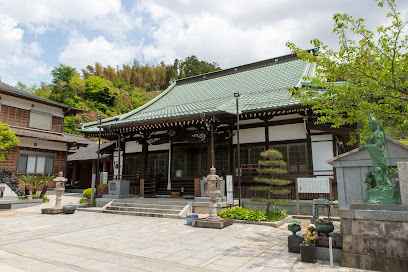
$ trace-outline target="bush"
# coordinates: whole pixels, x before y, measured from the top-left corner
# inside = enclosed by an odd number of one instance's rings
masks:
[[[225,211],[217,213],[222,218],[229,218],[241,220],[256,221],[266,221],[266,216],[264,211],[258,210],[250,210],[244,209],[240,207],[236,207],[236,208],[229,209]]]
[[[38,199],[39,197],[39,195],[38,194],[34,194],[33,197],[33,199]]]
[[[19,196],[20,201],[21,200],[25,200],[27,198],[24,196]]]
[[[100,184],[98,187],[97,192],[97,196],[98,198],[102,198],[102,197],[104,194],[108,194],[108,184]]]
[[[288,216],[288,215],[284,209],[275,209],[266,213],[267,221],[272,222],[278,221],[283,219],[284,218]]]
[[[234,207],[236,208],[229,209],[222,212],[216,213],[222,218],[228,218],[241,220],[256,221],[266,221],[273,222],[278,221],[288,216],[285,210],[275,209],[266,213],[264,211],[260,210],[250,210],[244,209],[240,207]]]
[[[91,199],[92,189],[93,188],[89,188],[84,190],[82,195],[84,198]],[[95,191],[93,192],[96,192],[96,189],[94,189]]]

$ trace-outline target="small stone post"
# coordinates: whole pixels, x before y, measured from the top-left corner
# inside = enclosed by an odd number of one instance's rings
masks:
[[[402,205],[408,205],[408,162],[399,162],[397,163],[398,169],[399,182],[400,186],[401,198]]]

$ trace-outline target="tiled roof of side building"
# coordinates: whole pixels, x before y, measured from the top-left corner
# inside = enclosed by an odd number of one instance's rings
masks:
[[[310,76],[314,74],[314,65],[302,61],[293,55],[288,55],[259,62],[179,80],[170,85],[162,94],[144,105],[128,113],[104,121],[102,126],[117,126],[148,123],[157,120],[168,120],[207,113],[236,113],[234,92],[240,93],[240,112],[251,112],[272,109],[276,109],[300,105],[300,101],[292,97],[290,92],[285,88],[300,86],[303,76]],[[97,122],[82,125],[82,132],[94,132],[97,128]]]
[[[0,93],[3,93],[8,95],[25,99],[36,102],[41,103],[59,108],[62,108],[65,112],[66,115],[71,114],[82,113],[83,111],[79,109],[52,101],[30,93],[12,86],[0,81]]]

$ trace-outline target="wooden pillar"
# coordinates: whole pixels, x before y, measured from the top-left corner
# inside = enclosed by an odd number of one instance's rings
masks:
[[[194,195],[195,197],[199,197],[201,196],[200,183],[200,179],[196,178],[195,180],[194,178]]]
[[[144,186],[145,180],[146,179],[142,178],[140,180],[140,197],[143,198],[144,196]]]
[[[312,148],[312,144],[311,140],[310,129],[306,129],[307,143],[307,152],[308,166],[308,170],[312,173],[309,173],[313,175],[313,165]]]
[[[107,170],[107,160],[105,160],[107,159],[103,160],[103,172],[106,172]]]
[[[142,179],[146,179],[147,177],[148,159],[148,145],[145,141],[142,145],[142,162],[141,177]]]
[[[72,179],[71,181],[76,181],[77,167],[77,162],[75,161],[73,161],[72,177]]]
[[[92,161],[92,174],[96,174],[96,161]]]
[[[231,136],[228,143],[229,147],[229,161],[230,159],[229,168],[229,174],[234,175],[235,169],[234,160],[234,156],[233,139],[233,131],[232,128],[230,132]]]
[[[267,121],[265,121],[265,146],[267,151],[270,147],[269,142],[269,125],[268,127],[269,122]]]

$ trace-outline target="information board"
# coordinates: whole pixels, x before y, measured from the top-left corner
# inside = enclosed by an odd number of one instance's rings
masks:
[[[233,182],[232,175],[227,175],[226,178],[227,194],[227,204],[229,205],[233,205]]]
[[[329,178],[297,178],[297,189],[298,193],[330,193],[330,182]]]

